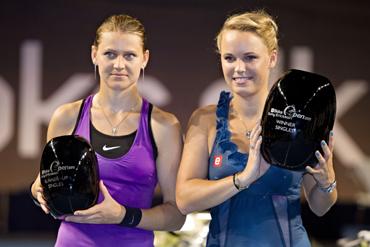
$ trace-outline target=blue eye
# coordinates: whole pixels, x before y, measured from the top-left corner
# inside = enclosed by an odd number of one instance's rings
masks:
[[[127,59],[126,60],[130,61],[134,59],[136,56],[136,54],[132,53],[128,53],[123,56]]]
[[[224,60],[230,63],[236,60],[235,59],[233,56],[227,55],[225,57],[224,55]]]
[[[244,60],[247,61],[251,62],[252,61],[258,58],[256,57],[258,56],[252,55],[246,55],[245,57],[244,55]]]
[[[108,52],[110,51],[106,52],[105,51],[104,56],[105,56],[109,58],[110,59],[114,59],[116,56],[116,54],[112,52]]]

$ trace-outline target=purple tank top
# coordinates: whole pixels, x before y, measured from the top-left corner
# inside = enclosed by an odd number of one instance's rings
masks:
[[[148,118],[149,104],[144,98],[136,136],[132,145],[128,152],[119,158],[113,159],[106,158],[96,153],[98,159],[100,178],[104,183],[112,197],[119,203],[126,206],[146,209],[151,207],[154,190],[157,183],[156,163],[153,154],[153,149],[148,124]],[[71,246],[105,246],[146,247],[153,246],[154,235],[152,231],[143,230],[138,228],[130,228],[112,224],[81,224],[62,221],[58,233],[56,242],[56,246],[70,247]],[[90,110],[92,103],[93,95],[91,95],[84,101],[74,133],[83,137],[90,141]],[[100,192],[98,202],[102,201],[102,195]]]

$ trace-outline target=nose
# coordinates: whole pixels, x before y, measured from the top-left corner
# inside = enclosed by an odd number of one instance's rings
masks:
[[[241,73],[246,71],[244,62],[240,59],[237,59],[236,61],[236,65],[235,70],[237,73]]]
[[[117,56],[117,57],[114,63],[114,69],[121,70],[125,68],[124,59],[122,56]]]

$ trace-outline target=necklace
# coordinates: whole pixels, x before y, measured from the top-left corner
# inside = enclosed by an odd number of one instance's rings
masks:
[[[243,125],[246,130],[245,134],[248,140],[252,139],[251,138],[251,134],[252,130],[249,130],[243,120],[235,109],[232,109],[232,110],[235,114],[235,115]]]
[[[131,107],[121,119],[118,123],[119,124],[113,125],[113,124],[108,117],[102,106],[101,102],[100,104],[100,99],[98,99],[98,102],[104,116],[106,120],[112,128],[112,135],[115,136],[121,124],[130,114],[135,109],[139,102],[139,101],[136,102],[134,106]]]

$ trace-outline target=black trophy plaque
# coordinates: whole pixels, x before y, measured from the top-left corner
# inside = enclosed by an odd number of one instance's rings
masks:
[[[268,163],[292,170],[302,170],[306,165],[314,166],[319,162],[315,156],[315,151],[318,150],[323,153],[319,143],[323,140],[328,142],[330,130],[332,130],[335,118],[336,108],[336,100],[334,88],[329,80],[323,76],[305,71],[295,70],[290,70],[279,79],[272,87],[265,104],[263,115],[261,120],[262,134],[261,154]]]
[[[97,160],[95,153],[92,147],[84,138],[74,135],[68,135],[52,138],[46,145],[43,151],[40,164],[40,176],[45,200],[46,200],[51,213],[56,218],[61,218],[66,215],[73,214],[74,211],[88,208],[95,204],[97,200],[99,191],[98,187],[99,179]]]

